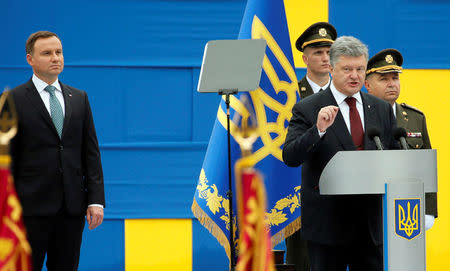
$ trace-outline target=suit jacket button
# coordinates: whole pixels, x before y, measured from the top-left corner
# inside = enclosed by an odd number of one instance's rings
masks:
[[[62,145],[60,145],[60,150],[62,151],[64,149]]]
[[[63,173],[63,170],[60,166],[59,171],[61,173]]]

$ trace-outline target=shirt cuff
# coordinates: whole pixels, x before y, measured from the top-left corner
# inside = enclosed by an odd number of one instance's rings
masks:
[[[327,131],[321,132],[318,128],[317,130],[320,138],[322,138],[322,137],[326,132]]]
[[[95,207],[93,206],[98,207],[102,207],[100,208],[104,209],[104,206],[100,204],[91,204],[87,206],[90,207]]]

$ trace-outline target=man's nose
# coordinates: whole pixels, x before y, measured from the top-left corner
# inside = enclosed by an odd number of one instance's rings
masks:
[[[357,78],[358,76],[358,71],[355,69],[351,69],[350,73],[350,77],[353,78]]]
[[[394,80],[392,79],[388,79],[387,81],[387,85],[388,87],[392,87],[394,84]]]
[[[52,61],[56,61],[60,59],[60,55],[55,52],[56,53],[52,53],[51,58]]]

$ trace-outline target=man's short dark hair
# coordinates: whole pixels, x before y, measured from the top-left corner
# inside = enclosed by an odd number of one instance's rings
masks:
[[[49,31],[39,31],[34,33],[29,36],[26,42],[26,52],[27,54],[31,54],[33,53],[34,45],[37,40],[41,38],[46,38],[53,37],[53,36],[57,38],[61,41],[57,34],[54,33]]]

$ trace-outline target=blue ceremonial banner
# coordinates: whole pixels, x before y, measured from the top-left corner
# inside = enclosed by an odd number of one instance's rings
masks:
[[[413,198],[409,199],[395,199],[395,230],[397,235],[408,240],[412,240],[419,235],[421,231],[420,210],[420,198]]]
[[[300,168],[289,168],[282,162],[282,150],[293,105],[299,100],[298,86],[294,66],[283,0],[248,0],[240,31],[239,39],[265,39],[267,43],[266,53],[263,63],[263,68],[259,88],[249,93],[238,94],[230,97],[231,141],[231,155],[233,169],[236,160],[241,157],[240,149],[237,136],[241,123],[253,116],[257,123],[256,133],[257,139],[253,146],[253,150],[248,158],[253,166],[263,174],[267,193],[267,204],[266,221],[269,225],[272,237],[272,247],[300,228],[300,193],[301,181]],[[229,238],[228,183],[226,105],[222,98],[200,175],[192,207],[193,212],[200,222],[204,226],[210,231],[225,249],[228,256],[230,256]],[[236,217],[233,217],[233,227],[235,231],[235,247],[239,236],[237,228]],[[236,212],[236,202],[233,202],[233,216]],[[242,99],[244,95],[249,98],[246,102]],[[233,195],[237,195],[234,191],[234,175],[233,180]]]

